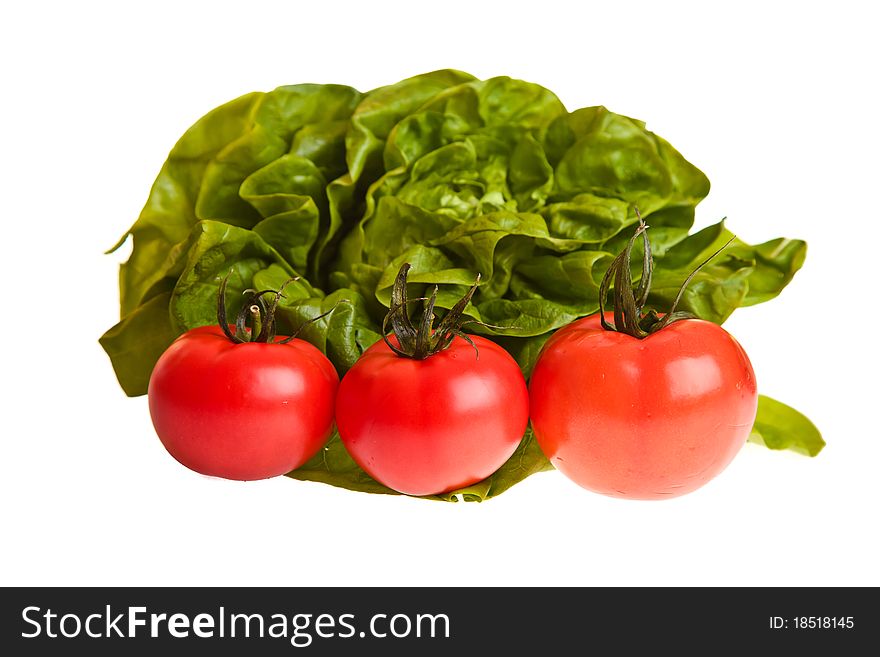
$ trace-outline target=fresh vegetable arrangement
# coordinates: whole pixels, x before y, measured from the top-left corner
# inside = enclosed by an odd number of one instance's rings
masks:
[[[640,318],[672,307],[718,326],[738,307],[773,299],[805,261],[806,244],[782,237],[754,246],[735,239],[682,286],[696,268],[733,237],[722,222],[691,234],[696,204],[709,192],[709,180],[670,145],[638,121],[596,106],[568,112],[552,92],[538,85],[502,77],[485,80],[444,69],[364,93],[342,85],[303,84],[245,95],[208,113],[183,134],[160,171],[141,215],[121,240],[133,239],[132,254],[120,270],[121,321],[100,338],[125,393],[134,396],[151,392],[151,406],[179,409],[195,383],[175,386],[156,364],[169,346],[199,341],[189,332],[201,328],[206,362],[223,351],[273,355],[300,348],[297,356],[308,361],[306,341],[327,357],[342,378],[335,411],[342,438],[335,431],[313,457],[289,472],[290,476],[370,492],[394,493],[364,470],[401,491],[439,499],[482,500],[498,494],[531,474],[552,467],[523,419],[518,399],[545,343],[560,328],[597,313],[605,291],[602,278],[622,251],[636,257],[645,249],[632,235],[640,226],[637,208],[650,230],[652,284],[637,288]],[[762,395],[750,436],[754,441],[815,455],[824,444],[814,426],[794,409]],[[453,398],[464,369],[441,364],[467,354],[486,372],[498,369],[503,421],[486,404],[473,412],[481,419],[465,423],[436,391]],[[272,305],[278,333],[298,336],[288,345],[249,342],[265,327],[237,326],[239,344],[224,332],[233,330],[217,318],[217,300],[245,308]],[[426,452],[429,486],[396,477],[418,470],[419,445],[406,440],[409,431],[433,442],[443,432],[448,453]],[[226,395],[215,385],[205,394],[225,409],[212,428],[231,432],[247,392]],[[391,449],[369,448],[366,412],[395,430],[382,435],[412,450],[396,464]],[[648,393],[617,388],[592,391],[605,402],[610,427],[627,393],[633,405]],[[693,331],[690,320],[672,323],[644,340],[621,335],[660,352],[663,334]],[[166,444],[200,441],[182,422],[176,439],[171,420],[155,424]],[[403,294],[431,305],[418,329],[411,324]],[[326,428],[315,405],[314,435],[302,433],[299,463]],[[271,422],[253,419],[263,438],[291,444]],[[416,365],[443,379],[413,390]],[[395,350],[435,349],[442,341],[446,348],[422,359],[396,355]],[[471,319],[474,336],[462,337],[455,314]],[[532,410],[541,441],[562,467],[548,431],[545,438]],[[640,431],[650,424],[645,406],[628,430]],[[396,411],[381,398],[383,384],[394,389]],[[467,475],[443,469],[455,461],[468,461]],[[522,374],[515,384],[504,350],[514,358]],[[490,433],[497,445],[465,450]],[[646,268],[637,267],[627,274],[641,282]],[[405,263],[413,266],[402,285],[398,277]],[[315,398],[333,397],[328,381]],[[231,474],[245,478],[263,473],[258,469]],[[282,289],[284,295],[241,293]],[[736,422],[746,424],[746,403]],[[540,396],[531,380],[532,405]],[[440,318],[432,334],[432,312]]]

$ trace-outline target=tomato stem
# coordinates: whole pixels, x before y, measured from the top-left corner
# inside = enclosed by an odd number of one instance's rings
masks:
[[[654,310],[643,312],[649,296],[654,266],[647,226],[638,209],[634,207],[638,222],[638,226],[622,252],[615,257],[605,274],[601,283],[599,293],[599,312],[601,325],[605,330],[621,332],[642,339],[676,321],[695,318],[693,314],[677,309],[687,287],[699,271],[726,248],[736,237],[731,237],[725,244],[695,268],[683,282],[669,311],[661,316]],[[644,245],[641,277],[637,286],[633,289],[631,266],[632,250],[640,235]],[[605,303],[613,281],[613,324],[605,318]]]
[[[260,307],[253,303],[249,308],[251,323],[250,336],[258,336],[261,331],[261,318],[262,316]]]
[[[435,329],[433,328],[434,312],[439,287],[435,285],[430,296],[413,299],[408,299],[406,286],[408,273],[411,268],[411,263],[402,263],[393,286],[389,310],[383,321],[383,339],[390,349],[399,356],[418,360],[422,360],[448,347],[457,335],[473,346],[479,359],[479,350],[469,336],[463,332],[462,327],[468,324],[477,324],[497,329],[514,327],[498,327],[474,320],[464,320],[464,313],[479,285],[481,277],[478,273],[475,281],[468,291],[453,307],[448,310]],[[409,304],[421,301],[426,303],[417,327],[411,321],[407,309]],[[388,338],[392,332],[397,337],[397,345]]]
[[[283,291],[287,285],[299,279],[299,277],[290,278],[277,290],[270,289],[260,290],[246,289],[244,302],[236,317],[234,332],[229,325],[225,300],[228,281],[231,271],[221,282],[218,296],[217,319],[221,328],[228,339],[236,343],[256,342],[282,344],[290,342],[297,337],[304,328],[329,315],[342,303],[348,303],[348,299],[342,299],[329,310],[304,322],[292,335],[282,340],[276,341],[276,312],[280,301],[284,296]],[[263,297],[268,294],[274,294],[273,298],[268,304]]]

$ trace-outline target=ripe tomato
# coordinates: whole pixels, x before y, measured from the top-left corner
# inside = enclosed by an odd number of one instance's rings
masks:
[[[546,344],[536,364],[529,384],[532,425],[539,445],[557,469],[583,487],[606,495],[638,499],[663,499],[693,491],[721,472],[733,459],[749,435],[757,410],[756,380],[749,359],[736,340],[719,326],[696,318],[674,322],[643,339],[601,328],[599,314],[577,321],[557,331]]]
[[[203,474],[239,480],[261,479],[284,474],[302,465],[324,445],[332,429],[334,400],[339,377],[329,360],[312,344],[296,339],[287,343],[231,342],[218,325],[192,329],[178,338],[159,359],[151,376],[148,392],[150,412],[157,433],[170,454],[185,466]]]
[[[455,337],[447,347],[423,359],[400,357],[384,342],[379,341],[368,349],[342,379],[336,403],[336,422],[342,440],[354,460],[373,478],[396,491],[412,495],[438,494],[475,483],[489,476],[503,464],[517,448],[528,422],[528,391],[521,371],[511,356],[494,342],[471,335],[479,353],[461,337]]]

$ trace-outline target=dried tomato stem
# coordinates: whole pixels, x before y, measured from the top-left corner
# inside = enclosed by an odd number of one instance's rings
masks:
[[[403,263],[395,280],[392,290],[390,308],[383,321],[383,339],[390,349],[399,356],[418,360],[422,360],[448,347],[456,336],[462,337],[472,345],[479,355],[476,345],[461,329],[462,325],[469,323],[481,323],[474,320],[464,321],[464,312],[471,300],[480,282],[479,273],[474,283],[468,291],[444,316],[435,329],[433,328],[434,312],[438,292],[438,288],[435,284],[430,297],[411,300],[407,298],[406,286],[408,273],[411,268],[410,263]],[[407,309],[409,304],[415,301],[426,301],[425,307],[417,327],[411,321]],[[397,345],[388,338],[392,332],[397,337]]]
[[[251,322],[250,336],[257,336],[260,334],[262,326],[261,325],[261,310],[259,306],[255,304],[249,305],[249,311]]]
[[[232,272],[230,271],[221,282],[218,295],[217,320],[226,337],[231,341],[237,343],[254,342],[273,343],[276,333],[276,323],[275,314],[285,287],[300,277],[291,278],[284,282],[278,290],[269,289],[259,290],[248,289],[244,291],[245,300],[236,317],[234,332],[230,329],[226,307],[225,299],[228,280]],[[272,293],[274,297],[268,305],[265,300],[264,295]],[[332,310],[306,323],[307,324],[329,314]],[[281,342],[289,342],[292,337]]]
[[[736,237],[731,237],[723,246],[696,267],[684,281],[669,311],[661,317],[656,311],[651,310],[646,315],[643,311],[649,296],[654,266],[647,226],[637,208],[634,209],[639,222],[634,233],[621,253],[615,257],[605,274],[600,286],[599,297],[599,310],[601,326],[606,330],[620,332],[642,339],[676,321],[695,317],[690,312],[676,310],[687,287],[699,271],[726,248]],[[641,277],[637,287],[633,289],[631,270],[631,256],[634,245],[639,236],[642,237],[644,248]],[[613,324],[605,318],[605,302],[613,282]]]

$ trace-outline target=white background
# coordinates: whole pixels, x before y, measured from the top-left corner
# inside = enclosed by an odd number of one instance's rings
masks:
[[[718,10],[714,3],[446,2],[277,3],[259,2],[42,3],[4,3],[0,25],[3,91],[0,155],[3,336],[0,507],[0,585],[191,585],[879,585],[877,525],[878,438],[877,255],[878,128],[876,19],[868,2],[740,2]],[[569,109],[596,104],[643,119],[708,174],[714,189],[698,211],[699,227],[725,216],[742,238],[753,243],[784,235],[809,241],[807,265],[776,301],[738,311],[727,325],[752,357],[761,390],[806,411],[823,431],[829,447],[815,460],[748,445],[721,477],[690,496],[658,503],[620,501],[585,492],[555,472],[537,475],[487,504],[454,504],[355,493],[287,478],[240,484],[195,475],[171,460],[152,431],[145,398],[126,399],[96,338],[117,320],[116,273],[123,255],[101,255],[136,218],[167,152],[187,127],[207,110],[243,93],[297,82],[337,82],[367,89],[444,66],[486,77],[503,74],[541,83],[557,93]]]

